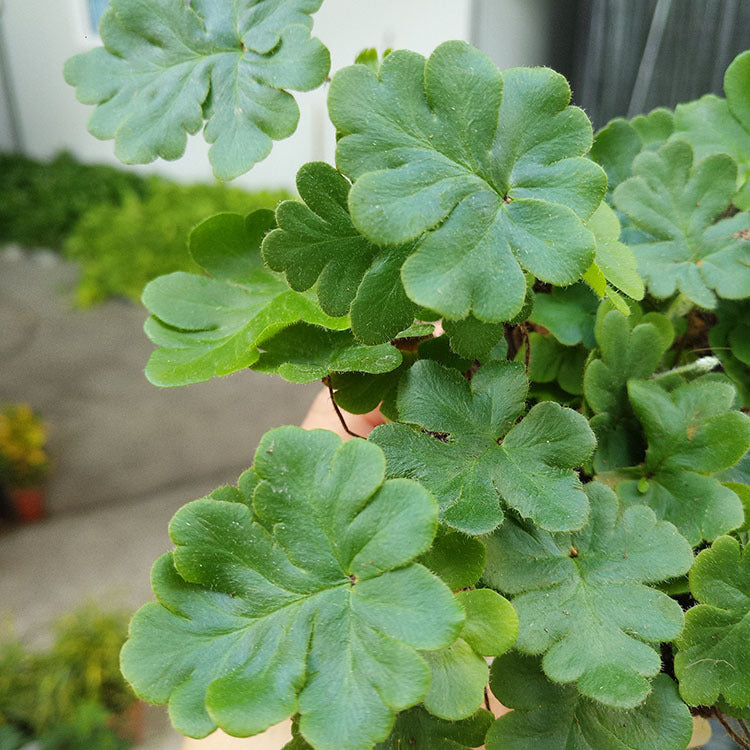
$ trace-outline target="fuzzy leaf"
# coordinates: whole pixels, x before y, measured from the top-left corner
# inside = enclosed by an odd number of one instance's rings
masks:
[[[472,360],[486,361],[492,351],[500,342],[504,341],[504,328],[502,324],[492,323],[484,323],[470,315],[466,319],[455,321],[445,320],[443,323],[444,329],[449,338],[451,347],[455,353],[462,357]]]
[[[641,704],[650,691],[649,679],[659,672],[661,660],[651,644],[675,639],[681,630],[683,617],[680,605],[663,593],[646,585],[681,575],[689,569],[693,559],[690,546],[671,524],[657,520],[651,509],[638,505],[622,511],[612,490],[595,482],[584,486],[591,502],[590,523],[579,532],[555,535],[509,519],[487,541],[487,562],[484,579],[495,588],[516,596],[512,601],[519,616],[520,632],[515,648],[527,654],[545,654],[542,662],[545,673],[556,683],[576,683],[580,694],[617,708],[631,708]]]
[[[443,522],[468,534],[485,534],[503,522],[501,502],[546,528],[562,531],[582,527],[588,515],[588,503],[574,469],[587,459],[594,447],[594,437],[582,415],[551,402],[536,405],[518,424],[513,424],[524,411],[528,382],[520,364],[503,361],[490,362],[479,369],[470,384],[458,373],[426,360],[417,362],[400,382],[398,401],[399,420],[406,423],[376,427],[370,438],[386,452],[389,475],[416,478],[435,494],[440,504]]]
[[[710,540],[742,525],[744,518],[743,506],[738,496],[717,479],[709,475],[732,466],[750,449],[750,418],[738,411],[732,409],[735,393],[731,385],[712,381],[704,377],[680,386],[668,394],[657,382],[632,380],[627,388],[635,412],[644,428],[648,443],[643,474],[647,481],[627,480],[617,484],[618,495],[629,504],[644,503],[650,506],[660,518],[671,521],[695,547],[702,539]]]
[[[663,146],[656,152],[645,152],[638,156],[633,165],[634,176],[620,185],[613,194],[616,206],[647,234],[641,243],[630,245],[638,261],[638,271],[645,280],[652,295],[661,299],[669,297],[678,291],[703,308],[715,308],[717,296],[730,299],[743,299],[750,288],[750,267],[747,262],[750,232],[750,214],[740,213],[714,223],[730,204],[735,190],[737,166],[726,154],[713,154],[694,164],[692,150],[687,143],[677,140]]]
[[[641,428],[628,399],[626,384],[632,378],[648,378],[655,372],[661,359],[672,343],[674,333],[668,317],[654,313],[645,316],[633,315],[626,317],[618,311],[603,306],[598,316],[595,332],[599,354],[589,362],[584,373],[584,396],[595,414],[590,423],[597,437],[597,449],[594,459],[594,470],[601,472],[634,465],[641,461],[645,447]]]
[[[620,223],[615,212],[606,203],[602,203],[589,220],[586,226],[593,234],[596,239],[596,254],[595,265],[610,284],[632,298],[638,300],[642,299],[645,291],[643,281],[637,271],[637,260],[628,246],[619,241],[621,230]]]
[[[430,549],[419,558],[419,562],[441,578],[454,591],[472,586],[480,579],[485,563],[485,549],[483,544],[475,538],[449,529],[445,527],[441,527]]]
[[[324,314],[312,298],[289,289],[282,279],[265,268],[259,253],[261,238],[273,225],[273,212],[261,210],[251,214],[245,219],[237,214],[220,214],[205,221],[192,231],[190,243],[194,259],[214,278],[181,272],[159,277],[148,284],[143,293],[143,302],[152,314],[145,327],[148,337],[160,348],[153,352],[146,368],[146,377],[157,386],[178,386],[204,381],[249,367],[259,358],[258,343],[283,327],[301,320],[331,328],[347,328],[348,318],[335,319]]]
[[[206,121],[204,136],[211,145],[208,155],[218,179],[233,179],[269,155],[273,141],[287,137],[295,131],[300,113],[294,99],[285,89],[308,91],[323,83],[330,67],[329,51],[316,39],[310,37],[311,14],[319,9],[322,0],[199,0],[189,4],[181,0],[157,0],[148,3],[112,0],[98,27],[104,46],[68,59],[64,76],[82,103],[97,105],[89,123],[89,131],[99,139],[115,138],[115,154],[126,163],[148,163],[160,157],[173,161],[184,153],[188,134],[196,134]]]
[[[177,548],[157,561],[152,579],[158,602],[145,605],[134,618],[122,658],[123,671],[140,695],[155,703],[169,703],[174,726],[189,736],[205,736],[218,725],[231,734],[247,737],[299,712],[301,733],[315,748],[367,750],[390,733],[396,712],[417,704],[428,691],[428,665],[416,651],[444,648],[458,636],[465,615],[446,586],[421,566],[410,562],[429,547],[435,532],[438,510],[431,495],[413,481],[384,479],[384,456],[375,446],[359,439],[344,444],[331,432],[284,426],[265,434],[256,454],[255,473],[259,479],[251,504],[205,498],[186,505],[174,518],[169,529]],[[341,716],[357,717],[355,722],[341,722]]]
[[[713,705],[721,695],[730,704],[741,707],[750,704],[750,652],[747,647],[750,640],[750,546],[741,551],[739,543],[731,537],[721,537],[698,555],[690,572],[690,590],[699,604],[687,611],[684,630],[677,642],[678,651],[675,656],[675,672],[678,678],[682,697],[690,705]]]
[[[531,747],[541,750],[683,750],[690,740],[693,725],[689,710],[680,699],[675,685],[667,675],[659,674],[653,682],[653,689],[642,705],[630,710],[613,709],[581,696],[573,687],[557,685],[548,680],[539,667],[538,659],[511,652],[494,661],[491,673],[491,685],[493,692],[503,704],[515,710],[497,719],[488,733],[486,744],[487,750],[527,750]]]
[[[374,243],[387,245],[419,241],[415,252],[404,263],[401,276],[410,299],[451,319],[463,319],[470,314],[486,323],[512,319],[523,307],[526,290],[523,269],[550,283],[569,284],[581,277],[593,261],[594,239],[583,225],[600,203],[606,188],[606,176],[598,166],[583,157],[591,145],[591,125],[582,110],[568,106],[571,92],[564,78],[548,69],[515,68],[501,74],[484,54],[460,41],[441,44],[428,59],[407,51],[392,52],[383,62],[378,73],[363,65],[349,67],[335,74],[329,94],[329,113],[341,136],[337,148],[337,167],[355,182],[348,201],[354,225]]]
[[[350,183],[331,166],[316,161],[302,167],[297,174],[297,188],[305,204],[295,201],[285,201],[278,206],[276,215],[279,228],[267,235],[263,244],[263,254],[269,266],[276,271],[284,271],[291,288],[303,292],[318,282],[317,293],[322,309],[331,316],[345,315],[351,311],[352,331],[363,343],[376,344],[387,342],[410,325],[414,318],[416,307],[405,294],[400,276],[400,270],[404,260],[413,250],[413,243],[382,248],[371,243],[355,229],[351,222],[347,206]]]
[[[318,380],[334,372],[346,372],[385,373],[397,369],[403,360],[398,348],[388,344],[369,346],[358,343],[349,331],[333,331],[304,323],[298,323],[284,329],[262,343],[260,347],[263,351],[252,367],[257,372],[276,373],[290,382],[303,383]]]

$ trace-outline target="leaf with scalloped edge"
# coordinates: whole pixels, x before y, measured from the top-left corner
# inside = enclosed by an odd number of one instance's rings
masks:
[[[349,331],[334,331],[305,323],[297,323],[285,328],[259,344],[262,353],[252,365],[253,370],[265,373],[275,373],[292,383],[304,383],[318,380],[334,372],[387,373],[397,369],[402,364],[402,355],[397,348],[387,343],[374,346],[369,346],[359,343]]]
[[[292,291],[281,278],[264,267],[259,250],[262,237],[274,224],[273,212],[261,209],[244,218],[236,214],[219,214],[198,225],[190,235],[190,249],[195,260],[211,277],[179,272],[153,279],[144,289],[143,302],[152,314],[145,326],[146,335],[159,347],[153,352],[146,368],[146,376],[152,384],[160,386],[177,386],[200,382],[232,373],[251,366],[259,357],[258,343],[286,326],[301,320],[335,329],[348,328],[348,318],[331,318],[324,313],[311,296]]]
[[[460,41],[441,44],[428,59],[409,51],[396,51],[386,57],[377,73],[362,64],[343,69],[333,77],[328,100],[330,116],[340,134],[336,157],[337,167],[355,182],[348,198],[353,224],[374,243],[389,245],[418,241],[415,252],[404,263],[400,277],[411,300],[454,320],[470,315],[489,323],[512,319],[523,307],[526,289],[523,269],[552,284],[569,284],[580,278],[594,260],[594,238],[583,225],[600,203],[606,189],[606,177],[599,166],[584,157],[592,142],[591,126],[583,110],[569,106],[570,90],[564,78],[548,69],[516,68],[500,73],[485,54]]]
[[[230,734],[249,737],[298,712],[301,734],[318,750],[367,750],[390,734],[396,713],[419,703],[429,689],[429,667],[419,652],[445,648],[458,636],[466,616],[447,586],[413,560],[430,546],[438,520],[435,500],[414,481],[384,479],[385,459],[378,447],[359,439],[345,443],[328,431],[282,427],[265,434],[255,455],[253,499],[240,502],[205,498],[186,505],[171,521],[170,534],[177,548],[156,562],[152,581],[158,602],[145,605],[135,616],[122,656],[123,672],[141,697],[156,703],[167,703],[176,728],[189,736],[204,737],[218,725]],[[342,723],[341,716],[356,718]]]
[[[388,739],[376,745],[374,750],[450,750],[466,750],[483,745],[486,734],[495,717],[488,711],[482,708],[469,718],[458,721],[449,721],[433,716],[422,707],[418,706],[398,714],[395,727]],[[312,750],[311,746],[307,744],[298,732],[296,720],[292,727],[294,738],[283,750]]]
[[[659,672],[662,660],[653,646],[678,637],[684,620],[680,604],[648,585],[687,573],[693,560],[691,547],[670,523],[659,521],[651,510],[643,505],[622,509],[612,489],[593,481],[583,487],[591,500],[590,523],[579,532],[553,534],[510,518],[486,540],[487,558],[484,580],[498,590],[515,596],[511,601],[519,616],[519,635],[515,648],[526,654],[545,654],[542,663],[546,675],[556,683],[576,683],[579,693],[611,707],[632,708],[642,703],[652,688],[648,680]]]
[[[296,129],[300,111],[288,89],[307,91],[322,85],[330,67],[329,52],[320,41],[310,36],[312,14],[318,10],[322,0],[193,0],[156,0],[147,3],[112,0],[100,23],[99,30],[104,46],[72,57],[65,65],[65,80],[76,88],[76,95],[82,103],[97,105],[89,122],[89,131],[99,139],[115,139],[115,155],[125,163],[148,163],[159,157],[173,161],[184,153],[188,134],[196,134],[205,122],[204,137],[212,144],[208,154],[217,179],[231,179],[242,174],[271,153],[272,141],[289,137]]]
[[[599,472],[635,465],[642,460],[645,444],[641,427],[631,407],[626,386],[629,379],[650,377],[657,369],[662,358],[671,345],[674,337],[674,330],[667,316],[652,312],[643,317],[638,310],[627,317],[603,304],[598,314],[595,329],[598,351],[587,364],[584,375],[584,396],[595,416],[591,419],[591,426],[597,437],[597,448],[594,458],[594,469]]]
[[[721,361],[724,371],[731,379],[737,388],[744,407],[750,409],[750,300],[734,301],[721,300],[717,309],[717,320],[709,332],[709,341],[713,354]]]
[[[503,506],[510,507],[547,529],[566,530],[583,527],[588,515],[588,502],[574,469],[587,459],[594,447],[594,437],[583,415],[551,402],[536,404],[517,425],[516,420],[524,413],[528,382],[521,363],[494,360],[478,369],[470,383],[458,373],[427,360],[418,361],[402,379],[397,400],[400,423],[377,427],[369,438],[386,451],[388,476],[402,476],[417,479],[433,492],[440,503],[443,523],[469,534],[486,534],[503,522]]]
[[[387,342],[410,325],[417,308],[405,294],[400,275],[401,264],[413,250],[413,244],[378,247],[363,236],[352,224],[347,205],[350,183],[330,165],[318,161],[303,165],[297,175],[297,188],[304,202],[286,201],[277,206],[276,217],[279,228],[269,233],[263,241],[263,256],[272,270],[285,272],[288,283],[297,291],[305,291],[317,283],[317,296],[325,313],[336,316],[351,313],[352,331],[363,343],[376,344]]]
[[[750,265],[746,262],[750,248],[750,214],[742,213],[716,221],[730,205],[735,190],[737,166],[727,154],[714,154],[694,162],[692,149],[685,141],[675,140],[667,143],[656,152],[644,152],[637,157],[633,165],[634,176],[619,185],[614,194],[615,205],[647,236],[630,246],[638,261],[638,271],[646,282],[650,294],[659,299],[668,298],[678,290],[701,308],[716,308],[717,296],[729,299],[744,299],[750,288]]]
[[[709,94],[693,102],[677,105],[675,112],[675,137],[689,141],[698,159],[717,153],[729,154],[738,164],[737,192],[733,199],[733,204],[742,210],[750,210],[750,83],[750,51],[745,51],[736,57],[725,72],[724,81],[725,99]]]
[[[685,750],[690,740],[694,725],[689,710],[680,699],[674,682],[665,674],[658,674],[652,684],[653,689],[642,705],[629,710],[613,709],[581,696],[573,687],[554,684],[541,671],[538,659],[513,652],[494,660],[491,672],[491,685],[493,692],[504,705],[515,710],[500,717],[489,730],[486,743],[487,750],[527,750],[532,747],[538,750],[660,750]]]
[[[750,448],[750,417],[733,408],[735,391],[731,384],[716,382],[704,376],[667,392],[655,381],[631,380],[628,385],[629,397],[638,418],[643,426],[648,443],[641,479],[624,480],[617,485],[618,495],[629,504],[648,504],[659,517],[671,521],[695,547],[702,539],[711,540],[742,525],[744,518],[743,506],[738,495],[711,475],[735,464]]]
[[[456,596],[466,611],[466,618],[460,637],[449,646],[443,649],[423,654],[430,666],[431,674],[430,688],[424,699],[424,706],[432,715],[451,720],[465,719],[474,714],[484,701],[484,691],[488,681],[489,671],[484,657],[499,656],[512,646],[518,634],[518,616],[510,603],[496,592],[486,588],[460,592]]]
[[[746,546],[744,552],[736,539],[725,536],[716,540],[710,548],[704,550],[698,555],[690,572],[690,590],[699,604],[686,612],[684,629],[676,643],[675,670],[683,699],[690,705],[712,705],[722,696],[729,704],[741,707],[750,704],[750,592],[750,547]]]

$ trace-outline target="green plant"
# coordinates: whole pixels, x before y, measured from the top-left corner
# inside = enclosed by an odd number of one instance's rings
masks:
[[[123,297],[138,300],[145,285],[155,277],[175,271],[199,272],[199,267],[192,261],[187,249],[186,235],[200,220],[215,212],[245,212],[258,208],[271,208],[289,195],[283,191],[250,193],[221,185],[196,185],[186,186],[161,180],[152,180],[147,196],[131,194],[119,205],[102,204],[85,213],[64,243],[65,256],[81,265],[81,276],[76,287],[76,301],[80,306],[89,307],[111,297]]]
[[[0,480],[8,486],[19,487],[38,486],[43,483],[50,468],[50,461],[45,449],[47,438],[47,429],[40,416],[34,412],[28,404],[15,404],[6,406],[0,412]]]
[[[46,748],[119,748],[129,746],[114,734],[108,723],[113,715],[121,714],[137,699],[119,671],[119,652],[126,638],[128,612],[104,610],[93,604],[86,604],[63,616],[54,625],[54,640],[51,648],[44,650],[29,649],[9,632],[4,632],[0,641],[0,728],[7,727],[6,733],[10,738],[11,730],[26,739],[33,738]]]
[[[686,108],[614,121],[593,138],[589,120],[571,101],[567,81],[549,69],[497,70],[483,53],[461,42],[447,42],[426,59],[412,52],[366,53],[331,80],[328,111],[338,132],[336,166],[308,163],[296,176],[301,200],[282,203],[275,211],[209,218],[192,232],[189,249],[207,275],[180,273],[154,280],[143,291],[155,350],[145,373],[158,386],[184,385],[249,367],[299,382],[322,379],[340,405],[362,414],[379,404],[391,422],[345,444],[331,432],[280,427],[263,436],[252,465],[237,481],[181,508],[169,527],[175,548],[156,561],[151,579],[157,600],[136,613],[122,655],[123,672],[144,699],[169,704],[172,721],[183,733],[201,738],[219,726],[235,736],[253,735],[293,715],[293,749],[440,747],[685,749],[692,733],[691,712],[716,714],[743,747],[749,747],[750,668],[747,659],[750,613],[747,522],[750,425],[734,384],[746,375],[708,355],[715,341],[728,342],[738,363],[746,360],[745,328],[737,310],[750,295],[750,214],[745,212],[750,102],[750,51],[736,58],[725,75],[726,97],[709,139]],[[256,113],[260,96],[280,102],[277,87],[322,82],[326,72],[319,46],[309,41],[309,16],[320,0],[162,3],[159,25],[153,10],[131,0],[114,0],[102,23],[103,48],[71,60],[65,73],[84,101],[97,105],[91,127],[133,162],[177,154],[206,117],[216,173],[232,175],[257,157],[263,138],[227,106],[226,59],[231,58],[234,89]],[[496,720],[482,708],[488,686],[515,711]],[[245,126],[252,158],[231,157],[227,144]],[[287,110],[262,125],[287,133]],[[299,78],[289,74],[295,39],[300,45]],[[151,128],[167,95],[179,103]]]
[[[143,196],[149,191],[149,181],[125,170],[101,165],[83,165],[69,154],[62,152],[49,162],[41,162],[15,154],[0,154],[0,243],[13,242],[29,248],[46,248],[59,250],[78,220],[91,209],[100,205],[119,206],[129,196]]]

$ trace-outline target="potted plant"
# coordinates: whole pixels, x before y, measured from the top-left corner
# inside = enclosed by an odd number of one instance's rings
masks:
[[[169,706],[172,723],[187,736],[202,738],[217,729],[246,738],[292,716],[291,750],[355,750],[453,747],[684,750],[691,741],[694,715],[715,715],[741,746],[750,748],[750,552],[745,511],[750,506],[747,307],[750,296],[750,51],[736,57],[725,75],[725,98],[713,97],[611,124],[595,135],[563,77],[546,68],[498,70],[484,54],[463,42],[446,42],[427,58],[412,52],[366,53],[331,78],[327,108],[337,132],[336,164],[306,163],[296,175],[300,201],[284,201],[274,211],[212,216],[191,233],[189,250],[205,274],[174,273],[154,280],[145,288],[146,332],[156,346],[145,373],[156,386],[184,386],[249,368],[297,382],[323,381],[348,441],[327,430],[280,427],[263,436],[251,466],[236,481],[182,507],[169,525],[174,548],[156,561],[151,575],[155,599],[136,613],[120,660],[124,673],[142,698]],[[82,101],[97,105],[89,128],[129,163],[177,157],[203,123],[216,176],[230,180],[248,169],[295,128],[298,112],[291,93],[323,84],[329,70],[329,51],[309,33],[320,0],[277,0],[157,3],[113,0],[99,25],[104,47],[71,59],[64,73]],[[344,413],[366,414],[377,406],[386,421],[366,435]],[[512,711],[497,718],[487,709],[489,690]]]
[[[4,407],[0,413],[0,484],[4,485],[12,506],[16,519],[22,522],[38,521],[44,517],[45,481],[50,468],[50,461],[45,449],[47,438],[46,426],[39,415],[27,404],[12,404]]]
[[[5,750],[13,750],[33,741],[46,750],[83,750],[96,747],[118,750],[144,739],[144,705],[138,701],[119,671],[119,652],[127,634],[128,612],[104,610],[93,604],[86,604],[59,618],[53,627],[54,639],[51,648],[43,650],[28,648],[6,628],[0,639],[0,734],[6,743],[0,745]],[[16,744],[10,744],[10,736],[16,737]]]

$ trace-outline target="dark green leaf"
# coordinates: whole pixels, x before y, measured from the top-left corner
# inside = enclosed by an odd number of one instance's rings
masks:
[[[703,308],[715,308],[717,296],[730,299],[744,299],[750,287],[750,267],[746,262],[750,232],[750,214],[741,213],[716,222],[729,206],[735,191],[737,168],[735,162],[725,154],[710,155],[694,164],[692,150],[686,142],[678,140],[667,143],[656,152],[645,152],[638,156],[633,165],[634,176],[617,187],[614,195],[615,205],[648,235],[641,243],[630,245],[638,261],[638,271],[645,280],[652,295],[663,300],[678,291]]]
[[[690,705],[713,705],[721,695],[730,704],[741,707],[750,704],[750,594],[750,546],[742,551],[738,542],[730,537],[721,537],[709,548],[699,554],[690,572],[691,592],[699,604],[687,611],[684,631],[677,641],[678,651],[675,656],[675,672],[679,680],[681,697]]]
[[[591,145],[591,125],[582,110],[568,106],[571,91],[563,77],[549,70],[517,68],[501,74],[484,54],[462,42],[448,42],[438,47],[429,59],[401,50],[388,55],[377,74],[363,64],[338,71],[329,89],[329,113],[341,136],[337,149],[337,167],[355,182],[348,200],[353,222],[373,243],[389,245],[419,240],[416,252],[405,261],[401,276],[410,299],[453,320],[473,315],[486,323],[512,319],[522,308],[526,290],[523,268],[549,283],[568,284],[581,277],[594,259],[594,239],[583,225],[600,203],[606,188],[606,177],[598,166],[583,157]]]
[[[322,0],[236,0],[196,0],[189,4],[181,0],[161,0],[149,3],[112,0],[99,25],[103,46],[69,59],[64,74],[82,103],[97,105],[88,126],[92,134],[101,139],[115,138],[115,154],[126,163],[148,163],[159,157],[175,160],[184,153],[188,134],[197,133],[206,121],[204,136],[211,145],[209,156],[217,178],[234,179],[270,154],[273,140],[285,138],[295,131],[299,115],[295,100],[285,89],[305,91],[318,87],[326,77],[331,63],[327,49],[310,35],[312,13],[319,9]]]
[[[548,294],[536,294],[534,308],[530,319],[534,323],[548,329],[562,345],[571,346],[582,343],[589,349],[595,348],[594,324],[599,302],[592,292],[585,284],[578,284],[565,288],[555,288]]]
[[[536,405],[516,426],[514,422],[524,411],[528,383],[521,364],[495,360],[478,369],[470,384],[460,374],[430,361],[418,361],[402,379],[398,399],[399,420],[406,423],[377,427],[370,438],[386,451],[389,476],[405,476],[418,479],[438,497],[444,523],[470,534],[488,533],[503,521],[502,502],[545,528],[562,531],[582,527],[588,515],[588,502],[573,468],[584,462],[594,448],[594,438],[582,415],[551,402]]]
[[[419,706],[399,714],[395,727],[389,739],[375,746],[375,750],[436,750],[458,750],[464,748],[477,748],[483,744],[486,733],[493,720],[492,713],[481,708],[475,715],[461,721],[448,721],[435,717]]]
[[[454,591],[472,586],[480,579],[485,563],[485,549],[483,544],[475,538],[456,531],[441,527],[430,549],[419,558],[419,562],[441,578]]]
[[[613,491],[596,482],[584,486],[591,502],[590,523],[579,532],[555,535],[509,519],[487,540],[487,562],[484,579],[497,589],[517,596],[512,600],[521,624],[516,649],[528,654],[544,654],[543,670],[555,683],[575,682],[581,694],[613,707],[632,708],[642,703],[651,690],[648,679],[659,672],[661,660],[651,644],[675,639],[681,630],[683,617],[680,605],[663,593],[643,584],[654,583],[681,575],[689,569],[693,559],[690,546],[671,524],[658,520],[649,508],[636,506],[621,510]]]
[[[290,286],[297,291],[306,291],[318,281],[317,293],[322,309],[330,315],[339,316],[351,312],[352,331],[363,343],[376,344],[387,342],[412,323],[417,307],[406,297],[400,277],[401,266],[413,249],[413,244],[381,248],[368,241],[352,225],[347,206],[350,183],[331,166],[317,161],[301,167],[297,176],[297,187],[305,204],[295,201],[284,201],[277,209],[278,228],[266,237],[263,244],[263,255],[271,269],[285,272]]]
[[[305,323],[297,323],[282,330],[261,343],[262,354],[251,367],[258,372],[276,373],[290,382],[303,383],[318,380],[334,372],[386,373],[397,369],[403,360],[398,348],[388,344],[369,346],[358,343],[349,331],[333,331]]]
[[[627,480],[617,485],[617,493],[628,503],[646,503],[655,511],[658,517],[671,521],[695,547],[702,539],[710,540],[742,525],[744,518],[743,506],[737,495],[717,479],[709,475],[732,466],[750,449],[750,418],[732,408],[736,393],[731,385],[712,381],[704,377],[678,387],[668,394],[657,382],[632,380],[627,386],[633,407],[644,428],[648,443],[643,474],[645,481]]]
[[[528,337],[530,349],[529,370],[529,379],[534,383],[547,383],[558,382],[561,387],[569,393],[582,396],[584,367],[589,353],[584,346],[567,347],[559,343],[554,336],[531,332]],[[523,349],[517,356],[520,362],[525,355]]]
[[[737,388],[744,407],[750,408],[750,301],[720,301],[717,310],[717,320],[709,332],[709,341],[714,355],[721,361],[724,371],[732,380]]]
[[[178,549],[160,558],[154,569],[153,583],[158,602],[145,605],[134,618],[122,658],[123,671],[141,696],[155,703],[169,703],[172,720],[180,732],[203,737],[217,726],[240,737],[255,734],[298,712],[301,732],[315,748],[367,750],[390,733],[396,712],[420,702],[429,688],[429,669],[418,652],[447,647],[459,633],[465,615],[446,586],[421,566],[410,562],[429,547],[437,524],[437,506],[428,492],[410,480],[383,481],[385,463],[381,450],[362,440],[343,442],[331,432],[282,427],[265,434],[256,454],[255,471],[259,480],[251,504],[206,498],[187,505],[174,517],[169,531]],[[357,716],[356,724],[341,721],[341,716]]]
[[[486,743],[487,750],[574,750],[684,750],[690,740],[693,726],[689,711],[679,697],[675,684],[664,674],[657,675],[653,683],[653,689],[642,705],[630,710],[613,709],[581,696],[574,688],[555,684],[545,677],[536,658],[510,653],[494,661],[491,673],[491,684],[493,692],[503,704],[514,710],[495,722],[489,732]]]
[[[301,320],[333,328],[348,327],[348,318],[333,319],[324,314],[312,298],[289,289],[282,279],[265,268],[259,253],[260,241],[267,230],[273,226],[273,214],[269,211],[257,211],[244,218],[235,214],[220,214],[201,223],[191,234],[191,250],[195,258],[214,278],[179,272],[160,277],[149,283],[143,292],[143,302],[154,316],[147,321],[145,329],[148,336],[160,348],[153,352],[146,369],[146,377],[156,386],[176,386],[199,382],[240,370],[252,365],[259,358],[258,343],[283,327]]]
[[[443,321],[444,329],[449,338],[451,347],[456,354],[471,360],[485,361],[489,356],[491,351],[504,339],[504,328],[502,324],[485,323],[469,315],[466,319],[456,321],[448,320]]]

